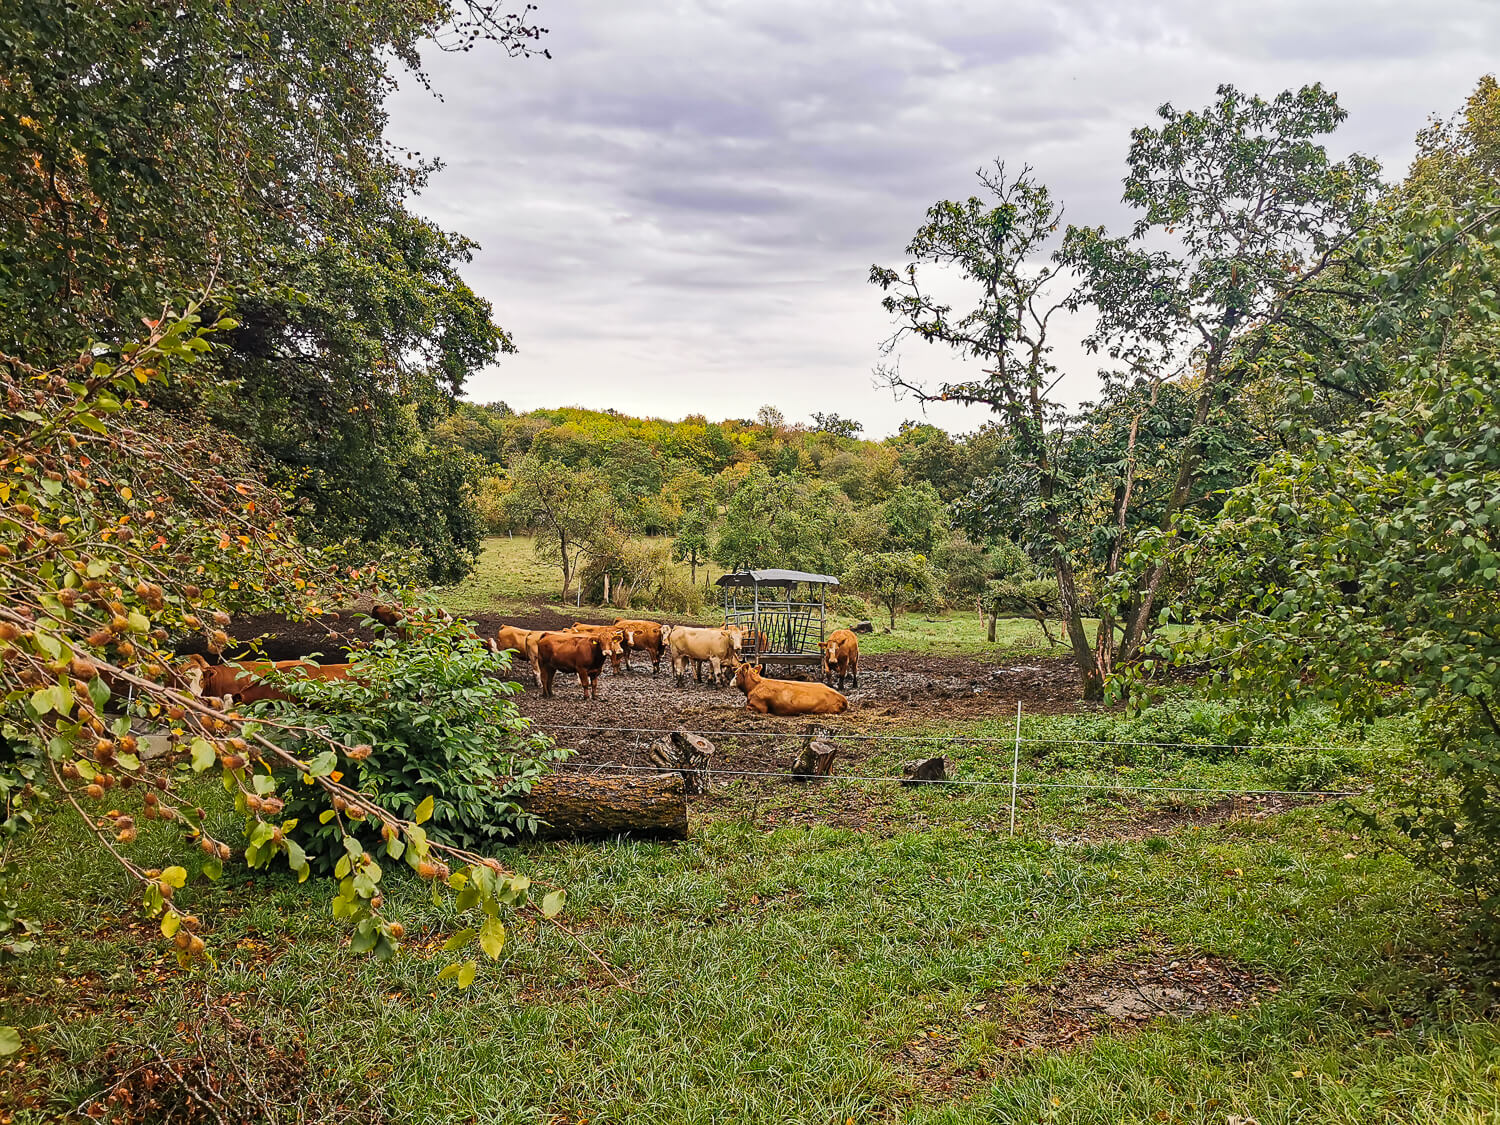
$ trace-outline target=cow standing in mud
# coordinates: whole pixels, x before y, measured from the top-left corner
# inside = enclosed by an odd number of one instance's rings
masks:
[[[846,676],[851,676],[855,690],[859,687],[858,663],[859,659],[858,639],[854,633],[847,629],[840,629],[831,634],[821,646],[823,681],[831,686],[833,676],[837,674],[839,691],[844,689]]]
[[[554,677],[557,671],[572,671],[578,675],[586,699],[597,699],[597,682],[606,658],[604,643],[596,636],[566,632],[545,632],[537,640],[537,657],[541,686],[541,695],[545,698],[551,697]]]
[[[664,640],[671,656],[673,669],[679,687],[684,686],[687,667],[690,660],[695,666],[695,676],[701,683],[701,666],[705,661],[710,665],[711,681],[717,688],[725,671],[739,660],[744,633],[740,627],[701,628],[673,626],[663,630]]]

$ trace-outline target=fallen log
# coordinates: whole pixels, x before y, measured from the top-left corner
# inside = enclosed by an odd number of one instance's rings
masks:
[[[533,838],[542,840],[606,838],[621,835],[650,839],[685,839],[689,829],[683,777],[680,773],[626,777],[558,771],[543,775],[533,783],[531,791],[518,802],[528,812],[544,821]]]

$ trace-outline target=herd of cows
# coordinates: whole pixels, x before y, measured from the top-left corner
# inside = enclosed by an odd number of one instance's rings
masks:
[[[837,630],[821,645],[822,683],[764,677],[753,657],[768,647],[764,634],[736,626],[695,627],[621,618],[612,625],[575,624],[566,630],[528,630],[506,626],[484,642],[497,651],[510,651],[530,665],[542,697],[552,697],[557,672],[577,674],[585,699],[598,699],[598,679],[607,660],[616,673],[631,671],[630,654],[640,651],[650,657],[653,675],[659,674],[663,655],[669,657],[678,686],[684,686],[690,664],[696,680],[702,683],[705,664],[712,686],[733,682],[745,693],[747,711],[782,716],[842,713],[849,705],[842,691],[847,678],[859,688],[857,635],[846,629]],[[289,697],[267,673],[287,673],[322,681],[348,679],[354,666],[347,663],[320,664],[309,660],[253,661],[212,664],[197,654],[188,657],[178,672],[184,686],[198,694],[246,703]],[[374,617],[388,627],[400,627],[402,618],[378,605]]]
[[[823,683],[774,679],[763,676],[753,661],[745,659],[747,644],[753,654],[768,647],[764,634],[737,626],[703,627],[664,624],[645,620],[619,619],[612,626],[577,623],[567,630],[529,630],[507,626],[499,628],[493,643],[498,650],[511,650],[529,663],[543,697],[551,697],[557,672],[577,674],[586,699],[597,699],[599,675],[607,659],[615,673],[630,671],[630,655],[638,651],[651,658],[653,675],[659,674],[663,655],[668,656],[679,687],[685,685],[688,666],[692,665],[696,682],[703,682],[704,666],[708,668],[709,683],[717,686],[731,679],[746,695],[748,711],[785,716],[840,713],[848,707],[847,697],[841,693],[847,677],[858,687],[858,638],[849,630],[836,630],[821,646]],[[836,676],[839,690],[831,686]]]

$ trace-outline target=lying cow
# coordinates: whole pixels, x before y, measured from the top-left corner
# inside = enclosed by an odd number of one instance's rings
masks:
[[[597,680],[606,658],[605,645],[598,636],[569,632],[543,632],[536,639],[537,661],[543,697],[551,697],[553,681],[557,671],[571,671],[578,675],[586,698],[597,699]]]
[[[652,657],[653,675],[659,674],[661,660],[664,649],[663,628],[660,624],[644,620],[620,619],[615,622],[615,627],[623,631],[624,637],[623,651],[626,671],[630,672],[629,655],[632,651],[644,651]]]
[[[298,672],[308,680],[329,681],[348,679],[352,665],[347,663],[319,664],[308,660],[256,661],[211,665],[200,655],[195,654],[187,659],[198,666],[201,695],[211,697],[229,697],[240,703],[250,703],[262,700],[291,700],[290,696],[273,684],[264,682],[263,677],[271,672],[282,673]]]
[[[605,653],[608,657],[614,674],[620,674],[622,657],[624,653],[624,631],[613,625],[594,625],[586,623],[576,622],[568,631],[572,633],[597,637],[603,645]]]
[[[833,676],[837,674],[839,691],[843,691],[846,675],[851,676],[854,689],[859,687],[858,665],[859,657],[858,639],[854,633],[846,629],[840,629],[831,634],[822,645],[822,669],[824,682],[831,685]]]
[[[740,627],[698,628],[672,625],[663,630],[663,638],[671,656],[673,670],[679,687],[684,686],[687,666],[690,661],[695,664],[695,676],[701,683],[701,666],[705,661],[710,665],[712,683],[717,687],[721,681],[721,675],[739,659],[744,633]]]
[[[824,684],[772,679],[763,677],[757,668],[749,663],[741,663],[735,671],[735,683],[747,696],[746,709],[755,713],[783,716],[841,713],[847,709],[848,702],[845,696]]]

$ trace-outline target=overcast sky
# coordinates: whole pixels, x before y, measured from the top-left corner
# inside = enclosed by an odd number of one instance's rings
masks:
[[[873,388],[871,370],[891,325],[866,277],[871,263],[895,266],[930,203],[975,192],[974,170],[1000,157],[1014,167],[1028,162],[1066,205],[1068,221],[1124,228],[1128,216],[1119,199],[1130,129],[1151,122],[1160,103],[1201,109],[1222,81],[1265,96],[1318,80],[1337,92],[1351,117],[1328,144],[1337,157],[1354,150],[1379,158],[1389,179],[1401,176],[1428,115],[1452,113],[1500,54],[1500,0],[947,0],[539,0],[552,59],[511,60],[497,49],[429,57],[437,99],[409,81],[392,102],[391,139],[446,163],[415,207],[443,226],[473,236],[483,247],[464,272],[520,349],[471,381],[468,397],[517,407],[580,405],[654,416],[750,417],[765,402],[799,422],[818,410],[860,419],[871,437],[887,435],[922,408]],[[900,353],[905,375],[932,380],[964,373],[939,347],[908,343]],[[1065,343],[1066,398],[1091,398],[1093,362]],[[982,413],[944,406],[926,417],[957,432],[984,422]]]

